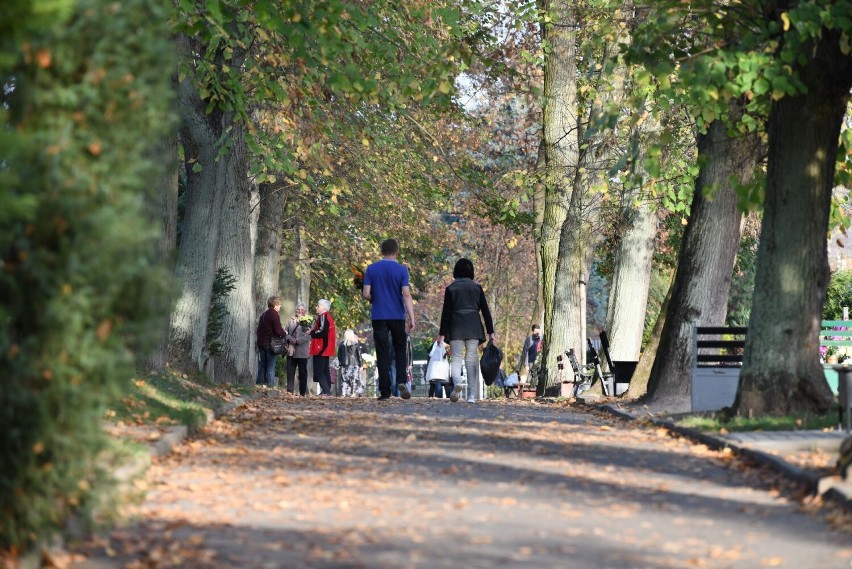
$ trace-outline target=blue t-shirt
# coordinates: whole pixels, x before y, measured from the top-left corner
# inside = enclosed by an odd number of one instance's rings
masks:
[[[371,320],[405,320],[406,315],[401,288],[409,286],[409,274],[407,268],[394,260],[382,259],[367,267],[364,278],[364,285],[371,285],[371,295],[372,299],[371,314]]]

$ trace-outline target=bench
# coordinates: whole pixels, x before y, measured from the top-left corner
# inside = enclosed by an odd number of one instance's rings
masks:
[[[733,405],[737,393],[747,327],[695,327],[693,337],[691,388],[691,411],[714,411]],[[726,336],[735,338],[724,340]]]
[[[821,322],[821,328],[819,336],[819,343],[821,347],[847,348],[852,348],[852,321],[844,320],[826,320]],[[834,393],[838,393],[838,376],[836,371],[831,368],[833,364],[826,361],[823,365],[825,377],[831,388]]]
[[[732,405],[736,397],[738,387],[747,327],[696,327],[694,331],[692,376],[691,389],[692,411],[714,411]],[[822,321],[819,337],[820,346],[848,347],[852,348],[852,321]],[[838,393],[838,376],[832,364],[823,364],[825,378],[833,392]],[[735,339],[723,339],[726,335]],[[849,328],[841,330],[837,328]]]

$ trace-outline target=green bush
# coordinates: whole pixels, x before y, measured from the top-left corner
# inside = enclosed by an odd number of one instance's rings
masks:
[[[17,35],[2,35],[0,127],[0,370],[0,533],[0,548],[27,547],[63,527],[70,515],[89,523],[106,510],[98,499],[109,495],[109,442],[100,428],[105,406],[125,388],[133,374],[134,355],[155,339],[160,309],[169,302],[161,283],[166,282],[153,252],[157,231],[146,209],[159,174],[154,149],[173,123],[169,114],[173,49],[167,31],[168,3],[159,0],[79,1],[34,0],[14,3],[12,27]]]
[[[823,307],[822,316],[823,320],[838,320],[842,318],[843,312],[843,307],[848,307],[852,311],[852,271],[848,270],[839,270],[832,274],[826,293],[826,299]]]

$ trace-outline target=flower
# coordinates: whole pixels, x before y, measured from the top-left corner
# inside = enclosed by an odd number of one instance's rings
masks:
[[[304,327],[310,327],[314,321],[314,317],[306,314],[307,315],[303,315],[298,318],[299,323]]]

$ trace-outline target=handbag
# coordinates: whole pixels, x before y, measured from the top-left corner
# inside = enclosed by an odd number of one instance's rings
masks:
[[[285,353],[285,348],[288,344],[285,337],[279,337],[272,334],[269,328],[268,322],[264,319],[263,320],[266,328],[270,338],[270,344],[269,348],[272,353],[278,355]]]
[[[286,353],[288,357],[294,357],[295,353],[295,348],[297,347],[293,344],[287,343],[286,349]]]
[[[274,354],[279,355],[285,352],[285,348],[287,345],[285,338],[276,336],[270,336],[270,351]]]

